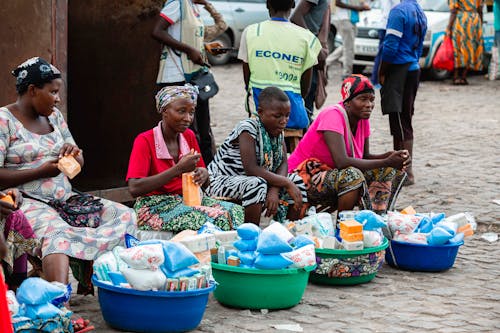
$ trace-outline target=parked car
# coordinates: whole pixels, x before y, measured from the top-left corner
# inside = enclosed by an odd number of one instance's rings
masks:
[[[242,31],[249,25],[269,19],[269,15],[266,6],[266,0],[209,0],[213,5],[223,16],[228,26],[226,31],[214,40],[220,42],[226,47],[233,47],[235,51],[219,55],[208,55],[209,62],[213,65],[221,65],[226,63],[232,58],[237,56],[237,49],[239,48]],[[335,33],[335,28],[332,23],[329,38],[329,48],[333,52]],[[201,10],[202,14],[202,18],[206,25],[213,24],[213,20],[207,11]]]
[[[450,14],[447,0],[421,0],[420,3],[427,17],[428,23],[428,29],[424,41],[423,52],[420,61],[421,68],[429,73],[432,78],[437,79],[444,79],[450,74],[446,71],[438,70],[432,67],[432,62],[437,50],[443,41]],[[381,28],[381,18],[380,1],[376,0],[371,3],[372,10],[360,13],[360,21],[357,25],[358,31],[355,41],[355,47],[354,72],[360,73],[364,70],[366,66],[373,66],[374,59],[378,50],[378,29]],[[486,5],[483,10],[484,17],[483,26],[483,35],[484,49],[488,60],[493,45],[494,37],[493,16],[493,12],[486,12]]]

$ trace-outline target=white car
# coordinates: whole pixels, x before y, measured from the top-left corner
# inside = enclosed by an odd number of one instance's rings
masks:
[[[420,60],[420,65],[422,69],[428,71],[431,77],[435,79],[444,79],[450,74],[442,70],[437,70],[432,67],[432,61],[437,50],[441,44],[445,35],[445,31],[448,24],[450,14],[447,0],[421,0],[420,3],[427,17],[428,23],[428,29],[424,41],[422,56]],[[379,42],[378,37],[378,29],[381,28],[381,13],[379,1],[373,1],[371,5],[372,9],[370,11],[362,12],[360,16],[360,21],[357,25],[358,31],[355,41],[355,47],[354,72],[360,73],[364,70],[366,66],[373,66],[375,56],[377,54]],[[483,37],[485,53],[490,54],[494,39],[493,12],[486,12],[486,5],[483,11]]]
[[[222,43],[226,47],[233,47],[235,51],[222,54],[216,56],[212,55],[208,55],[209,61],[212,65],[221,65],[227,63],[231,58],[236,56],[240,43],[242,32],[248,25],[264,21],[269,19],[268,10],[266,6],[266,0],[209,0],[219,13],[223,15],[224,19],[228,26],[228,29],[214,40]],[[200,11],[205,25],[209,25],[213,24],[213,20],[208,12],[200,8]],[[332,23],[329,38],[329,45],[331,51],[333,47],[335,32],[335,28]]]

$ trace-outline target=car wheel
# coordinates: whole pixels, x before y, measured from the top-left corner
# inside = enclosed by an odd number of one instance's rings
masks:
[[[436,69],[432,67],[428,70],[428,75],[434,80],[443,80],[447,79],[450,75],[450,72],[445,70]]]
[[[365,71],[366,66],[364,65],[353,65],[353,74],[363,74],[364,69]]]
[[[214,55],[207,53],[208,61],[209,59],[210,64],[215,65],[221,65],[226,64],[230,60],[233,55],[232,52],[227,52],[222,54],[216,55]],[[233,46],[230,38],[228,34],[224,33],[214,39],[213,41],[221,42],[219,43],[223,44],[223,47],[228,47],[228,48]]]

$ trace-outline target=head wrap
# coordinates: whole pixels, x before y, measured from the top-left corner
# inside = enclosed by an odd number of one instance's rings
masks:
[[[341,90],[342,101],[346,102],[351,100],[358,95],[365,93],[374,93],[374,88],[372,84],[369,79],[365,76],[357,74],[353,74],[344,79]]]
[[[18,92],[25,91],[27,87],[31,84],[41,84],[46,83],[58,78],[61,78],[61,74],[59,70],[55,67],[45,60],[39,57],[36,57],[29,59],[24,62],[12,71],[12,75],[16,77],[16,88]]]
[[[180,98],[185,98],[189,99],[196,104],[198,93],[198,88],[190,84],[186,84],[183,86],[167,86],[163,88],[156,94],[155,98],[156,102],[156,106],[158,113],[161,113],[166,106],[173,101]]]

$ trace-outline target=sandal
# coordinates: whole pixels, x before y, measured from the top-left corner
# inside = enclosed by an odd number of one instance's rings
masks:
[[[73,321],[72,319],[72,323],[73,327],[75,333],[79,333],[90,332],[96,329],[95,328],[93,325],[90,325],[90,321],[81,317]]]
[[[462,85],[462,83],[461,79],[457,78],[453,78],[452,84],[455,85]]]
[[[460,78],[460,84],[463,85],[468,85],[469,84],[466,78],[462,78],[461,80]]]

